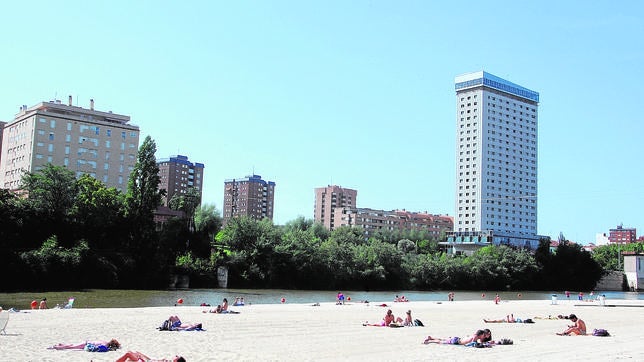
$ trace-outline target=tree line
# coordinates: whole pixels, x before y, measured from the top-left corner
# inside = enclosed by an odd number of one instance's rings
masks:
[[[129,177],[127,191],[123,193],[87,175],[78,178],[67,168],[48,164],[36,172],[25,174],[22,181],[23,194],[0,189],[0,249],[3,261],[0,265],[1,275],[21,277],[7,278],[0,285],[1,290],[113,289],[166,289],[172,274],[190,275],[191,287],[217,287],[216,270],[221,265],[229,268],[228,287],[339,290],[566,290],[592,290],[605,271],[615,267],[617,255],[601,251],[596,258],[576,244],[561,240],[555,251],[551,252],[549,240],[543,240],[535,252],[506,246],[487,246],[468,256],[455,256],[447,253],[435,238],[421,231],[399,232],[377,232],[366,239],[362,229],[343,227],[330,231],[320,224],[301,217],[279,226],[267,219],[233,218],[223,228],[220,214],[214,205],[202,205],[198,194],[190,192],[170,199],[171,208],[183,211],[183,216],[160,223],[154,222],[154,212],[161,203],[165,190],[160,190],[155,143],[148,135],[139,149],[135,166]]]

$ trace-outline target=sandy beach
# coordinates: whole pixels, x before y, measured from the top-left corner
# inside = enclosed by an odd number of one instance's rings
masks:
[[[0,334],[0,361],[114,361],[127,350],[141,351],[152,357],[161,358],[182,355],[189,361],[293,361],[297,360],[328,361],[342,359],[354,361],[433,360],[457,361],[470,360],[512,360],[523,359],[531,361],[558,360],[610,361],[623,360],[644,361],[644,350],[640,347],[644,336],[644,300],[606,300],[606,306],[600,306],[598,302],[560,301],[554,306],[550,300],[501,301],[498,305],[491,301],[457,301],[451,302],[407,302],[373,301],[367,304],[351,302],[344,305],[321,302],[319,306],[300,304],[249,305],[231,308],[240,314],[202,313],[210,307],[182,306],[143,308],[125,308],[25,310],[17,313],[11,313],[5,336]],[[421,343],[429,335],[437,337],[468,336],[481,327],[491,329],[494,339],[511,338],[515,344],[481,348]],[[565,320],[538,319],[550,316],[565,315],[573,313],[586,322],[590,333],[595,328],[605,328],[611,333],[611,337],[579,336],[557,336],[571,321]],[[120,350],[103,353],[70,350],[64,351],[47,349],[57,343],[78,343],[88,340],[103,340],[117,338],[123,344]],[[407,310],[411,310],[413,318],[420,319],[426,326],[397,328],[362,326],[366,322],[375,323],[381,320],[388,308],[397,316],[404,317]],[[185,322],[201,322],[205,331],[168,332],[155,329],[170,315],[177,315]],[[484,323],[483,318],[500,319],[511,313],[518,318],[532,318],[536,323]]]

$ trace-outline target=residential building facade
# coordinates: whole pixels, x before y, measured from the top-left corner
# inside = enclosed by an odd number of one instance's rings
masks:
[[[163,199],[163,205],[167,206],[172,197],[176,195],[185,195],[190,190],[196,191],[200,201],[202,196],[204,163],[194,163],[189,161],[187,156],[180,155],[176,155],[165,159],[160,159],[156,161],[159,168],[160,184],[158,189],[166,190],[166,194]]]
[[[36,172],[48,163],[65,167],[75,173],[77,177],[86,173],[107,185],[126,192],[129,176],[136,162],[139,142],[139,127],[129,124],[130,116],[94,110],[94,100],[91,100],[89,109],[72,105],[71,95],[68,104],[63,104],[58,100],[39,103],[33,107],[22,106],[13,121],[7,122],[3,128],[0,162],[0,187],[12,190],[19,189],[22,176],[25,172]]]
[[[428,235],[437,240],[441,237],[441,234],[453,230],[453,217],[445,215],[433,215],[426,212],[422,213],[418,212],[411,212],[404,210],[395,210],[389,211],[366,208],[344,207],[340,207],[334,209],[334,215],[335,227],[347,226],[360,228],[364,230],[365,237],[367,238],[380,231],[394,231],[398,232],[411,231],[426,231]]]
[[[328,185],[327,187],[315,188],[314,221],[320,223],[325,226],[328,230],[332,230],[336,227],[335,222],[335,212],[336,208],[341,208],[345,207],[352,208],[356,208],[357,190],[345,188],[335,185]]]
[[[609,230],[609,238],[608,236],[609,243],[617,243],[621,244],[632,243],[637,241],[636,228],[625,228],[621,225],[619,225],[615,228]]]
[[[466,245],[506,244],[534,249],[538,246],[537,225],[537,163],[538,113],[539,93],[482,71],[462,75],[455,77],[456,105],[456,195],[454,230],[448,239],[448,243]]]
[[[251,175],[246,177],[237,179],[225,179],[223,221],[224,226],[231,218],[241,216],[247,216],[254,219],[259,220],[266,218],[273,220],[274,196],[275,182],[263,180],[260,175]]]

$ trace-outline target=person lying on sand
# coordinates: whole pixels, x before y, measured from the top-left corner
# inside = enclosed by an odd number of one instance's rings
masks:
[[[153,359],[142,353],[137,351],[128,351],[116,360],[116,362],[186,362],[185,358],[180,356],[176,356],[171,359]]]
[[[175,331],[179,331],[184,330],[189,331],[194,330],[198,330],[202,329],[202,323],[182,323],[178,316],[174,315],[176,316],[171,316],[167,319],[170,321],[171,325],[170,330]]]
[[[59,343],[49,348],[51,349],[62,350],[84,350],[92,352],[100,352],[113,351],[120,348],[120,343],[116,339],[112,339],[108,341],[88,341],[76,344],[69,344]]]
[[[509,314],[511,315],[507,315],[505,319],[483,319],[485,323],[533,323],[532,319],[527,318],[529,319],[514,318],[513,314]]]
[[[429,335],[423,342],[423,344],[429,344],[431,343],[442,344],[465,345],[472,342],[483,343],[492,341],[492,335],[490,329],[480,329],[475,332],[472,336],[464,338],[456,337],[440,338],[436,338]]]

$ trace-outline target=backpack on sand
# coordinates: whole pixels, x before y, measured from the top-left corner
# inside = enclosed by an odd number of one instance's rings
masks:
[[[593,336],[610,336],[609,332],[605,329],[594,329],[593,334]]]
[[[418,319],[414,319],[413,324],[416,326],[424,326],[424,324]]]
[[[171,329],[171,324],[170,320],[165,320],[157,329],[161,331],[170,331]]]

